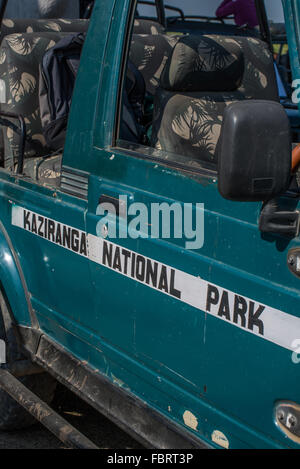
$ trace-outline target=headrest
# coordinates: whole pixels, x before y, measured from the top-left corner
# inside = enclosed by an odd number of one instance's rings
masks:
[[[38,83],[39,67],[45,52],[55,45],[61,39],[69,35],[69,33],[55,33],[51,32],[47,33],[40,32],[38,33],[17,33],[6,36],[2,42],[1,46],[0,77],[5,83],[6,91],[7,95],[5,101],[8,105],[8,109],[2,107],[2,110],[6,110],[21,114],[26,117],[32,115],[37,110],[39,105],[38,98]]]
[[[21,19],[9,19],[5,18],[7,19],[3,19],[1,27],[1,36],[3,37],[11,34],[16,33],[49,32],[86,32],[89,26],[89,20],[81,19],[27,19],[29,18]]]
[[[155,35],[160,34],[164,34],[165,30],[163,26],[160,23],[150,20],[141,19],[137,18],[134,22],[134,34],[150,34]]]
[[[161,73],[167,61],[168,57],[170,57],[173,49],[179,38],[178,36],[157,34],[155,35],[133,34],[130,50],[130,60],[138,69],[142,74],[146,82],[147,91],[151,94],[155,95],[155,91],[159,84]]]
[[[169,91],[188,92],[215,91],[235,91],[240,85],[243,77],[244,69],[244,59],[241,47],[235,39],[230,37],[215,36],[185,36],[180,39],[176,45],[166,65],[161,77],[161,87]]]

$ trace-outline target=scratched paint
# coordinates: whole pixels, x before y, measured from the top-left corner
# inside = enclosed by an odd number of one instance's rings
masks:
[[[113,378],[113,383],[119,385],[117,386],[123,387],[125,383],[123,381],[112,374],[111,373],[112,380]]]
[[[215,430],[212,434],[211,438],[213,442],[222,447],[226,449],[229,449],[229,441],[227,438],[221,431]]]
[[[193,430],[197,430],[198,424],[198,420],[196,416],[191,412],[187,410],[186,410],[183,415],[183,418],[185,425],[193,429]]]

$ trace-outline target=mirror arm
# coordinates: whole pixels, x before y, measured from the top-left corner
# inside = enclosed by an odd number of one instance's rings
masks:
[[[300,212],[297,210],[292,211],[286,210],[282,210],[279,197],[265,202],[262,207],[259,220],[259,228],[261,232],[266,233],[271,233],[280,234],[287,237],[294,238],[299,235],[300,225]]]

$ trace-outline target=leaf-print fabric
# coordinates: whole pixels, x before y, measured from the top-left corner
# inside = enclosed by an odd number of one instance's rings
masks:
[[[237,89],[241,82],[243,75],[244,65],[242,49],[237,41],[232,41],[228,43],[224,41],[221,43],[212,38],[205,36],[201,37],[193,36],[185,36],[176,45],[172,54],[172,60],[169,60],[165,68],[161,77],[161,86],[165,89],[176,91],[197,91],[205,89],[207,91],[231,91]]]
[[[27,136],[32,140],[26,143],[25,158],[40,156],[49,152],[43,136],[39,106],[39,65],[45,52],[55,45],[58,40],[72,32],[86,32],[89,25],[89,20],[79,20],[57,19],[53,20],[37,19],[3,19],[1,33],[2,45],[0,52],[0,79],[4,80],[6,87],[6,104],[1,104],[1,110],[24,115],[27,131]],[[18,155],[19,147],[19,137],[10,129],[3,131],[4,143],[4,150],[5,160],[3,165],[7,168],[12,167]]]
[[[264,42],[254,38],[210,35],[208,36],[187,36],[180,39],[174,48],[173,52],[169,58],[161,77],[160,86],[156,93],[154,103],[154,118],[151,144],[158,149],[186,156],[198,160],[216,163],[217,157],[217,149],[225,107],[233,102],[244,99],[255,99],[278,100],[278,94],[272,56]]]
[[[1,49],[2,53],[0,63],[0,78],[5,82],[6,88],[6,103],[1,105],[1,110],[23,115],[26,125],[27,137],[32,140],[26,144],[25,153],[25,158],[41,156],[50,152],[46,145],[43,136],[40,114],[39,103],[39,65],[46,50],[68,33],[51,33],[12,34],[8,36],[3,40]],[[19,147],[19,138],[17,134],[9,129],[3,133],[4,137],[4,153],[5,157],[4,166],[7,168],[12,167],[18,155]]]
[[[41,184],[45,184],[50,185],[55,187],[59,187],[61,174],[62,154],[58,154],[45,158],[31,158],[26,160],[24,164],[24,168],[23,173],[27,176]]]
[[[130,60],[138,69],[142,74],[146,84],[147,93],[153,96],[158,88],[161,74],[167,61],[171,54],[173,49],[179,38],[179,36],[171,36],[160,34],[133,34],[129,56]]]
[[[156,22],[149,20],[139,19],[135,19],[134,24],[134,34],[150,34],[152,35],[163,34],[165,30],[163,26],[157,22]]]
[[[70,20],[60,19],[54,19],[56,20],[48,19],[4,19],[2,23],[1,30],[1,40],[6,36],[14,33],[18,33],[45,32],[86,32],[88,28],[89,24],[89,20],[79,19]]]

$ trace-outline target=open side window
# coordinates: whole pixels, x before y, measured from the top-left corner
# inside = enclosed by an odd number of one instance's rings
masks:
[[[163,31],[156,31],[149,34],[137,34],[133,26],[128,54],[124,59],[125,66],[119,118],[116,134],[116,145],[134,153],[139,157],[161,160],[165,164],[186,168],[191,171],[207,169],[216,171],[219,141],[224,111],[229,104],[238,101],[252,99],[279,100],[277,84],[274,68],[273,57],[268,44],[260,39],[256,28],[247,36],[247,30],[231,25],[232,30],[230,34],[216,26],[216,30],[208,34],[203,27],[203,17],[200,3],[198,7],[199,12],[191,20],[193,26],[184,33],[180,27],[168,27],[168,21]],[[180,20],[178,24],[183,22],[188,28],[189,22]]]

